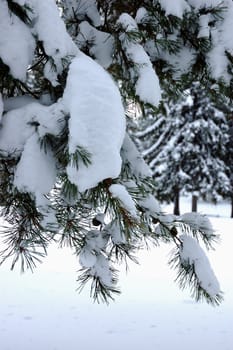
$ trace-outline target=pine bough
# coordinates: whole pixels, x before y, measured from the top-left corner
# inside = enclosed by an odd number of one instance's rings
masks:
[[[214,72],[225,72],[228,64],[225,51],[231,51],[232,41],[226,37],[229,31],[212,29],[220,12],[219,1],[211,1],[203,8],[191,0],[177,2],[177,7],[170,1],[147,1],[144,9],[135,2],[109,2],[83,1],[58,1],[60,12],[54,0],[1,0],[0,5],[0,121],[0,182],[1,214],[5,220],[5,225],[1,229],[1,264],[7,259],[12,259],[12,270],[19,261],[23,271],[27,268],[32,269],[46,256],[48,244],[56,242],[61,246],[68,245],[79,258],[81,269],[78,279],[81,289],[87,282],[91,282],[91,293],[95,300],[107,301],[120,291],[117,287],[117,263],[135,259],[135,252],[150,241],[156,244],[160,242],[173,243],[175,248],[170,264],[178,270],[177,280],[182,288],[189,286],[196,300],[204,299],[216,306],[223,299],[218,283],[205,254],[197,242],[202,240],[209,249],[217,238],[206,218],[194,216],[177,217],[163,214],[153,195],[153,182],[148,169],[126,131],[125,108],[130,101],[156,108],[161,96],[160,86],[162,79],[165,87],[172,86],[177,77],[172,75],[171,65],[176,75],[179,68],[189,74],[192,66],[199,67],[193,59],[206,56],[215,68]],[[211,31],[216,43],[226,43],[214,51],[207,57],[208,39],[192,37],[200,32],[199,24],[208,26],[201,31],[201,36]],[[206,24],[205,18],[199,23],[199,11],[212,20]],[[180,58],[185,52],[190,60],[185,66]],[[217,60],[219,54],[224,55],[224,60]],[[226,26],[232,15],[223,22]],[[229,3],[229,15],[233,8]],[[159,73],[154,71],[157,64]]]

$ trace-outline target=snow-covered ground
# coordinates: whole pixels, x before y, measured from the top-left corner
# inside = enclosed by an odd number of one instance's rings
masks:
[[[131,264],[129,273],[121,272],[120,284],[122,292],[121,296],[117,297],[115,302],[109,305],[95,304],[90,300],[88,290],[84,290],[80,295],[76,291],[76,272],[78,268],[76,260],[66,249],[62,250],[51,247],[48,258],[38,268],[33,275],[29,272],[21,276],[17,271],[11,272],[6,264],[0,268],[0,350],[87,350],[91,349],[102,350],[123,350],[127,349],[140,350],[144,348],[148,350],[185,350],[207,349],[216,350],[233,350],[233,291],[232,258],[233,234],[232,229],[233,219],[229,219],[230,211],[230,204],[223,203],[216,206],[199,203],[199,210],[204,213],[208,213],[215,229],[221,233],[221,243],[215,252],[209,253],[210,260],[219,279],[226,298],[221,306],[214,308],[208,305],[195,303],[190,297],[188,291],[180,291],[173,281],[174,275],[167,266],[168,255],[171,247],[164,246],[141,252],[140,257],[140,265]],[[181,207],[182,213],[190,210],[190,203],[183,199]]]

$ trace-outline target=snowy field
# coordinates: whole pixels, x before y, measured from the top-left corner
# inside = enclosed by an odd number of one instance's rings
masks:
[[[78,266],[73,256],[69,254],[68,250],[59,250],[55,247],[51,247],[48,258],[38,268],[33,275],[29,272],[21,276],[17,271],[11,272],[6,264],[0,268],[0,350],[87,350],[91,349],[102,350],[131,350],[169,350],[198,350],[233,350],[233,276],[232,272],[233,220],[229,218],[231,205],[224,203],[217,206],[203,204],[199,205],[199,211],[209,214],[214,227],[221,235],[221,243],[215,252],[209,254],[212,265],[220,281],[225,295],[225,299],[221,306],[214,308],[208,305],[195,303],[190,297],[188,291],[180,291],[173,281],[174,275],[166,264],[171,247],[163,246],[140,253],[140,265],[131,265],[128,274],[121,270],[120,284],[122,293],[110,306],[95,304],[89,298],[88,290],[84,290],[81,295],[76,292],[76,273]],[[182,213],[190,210],[190,203],[183,200],[181,208]]]

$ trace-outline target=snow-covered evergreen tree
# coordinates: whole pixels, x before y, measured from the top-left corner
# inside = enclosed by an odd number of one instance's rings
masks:
[[[151,1],[59,0],[56,5],[55,0],[1,0],[0,5],[0,111],[1,120],[0,141],[0,173],[2,213],[8,223],[1,233],[6,247],[1,253],[2,261],[12,258],[12,267],[20,260],[22,269],[26,267],[32,268],[45,255],[48,244],[52,241],[58,241],[61,245],[68,244],[79,257],[83,270],[79,279],[82,284],[91,279],[93,297],[106,299],[117,291],[114,262],[130,257],[145,239],[173,242],[177,248],[174,262],[179,271],[181,286],[190,284],[197,299],[204,297],[211,303],[218,303],[221,299],[220,287],[202,251],[196,244],[195,238],[198,234],[208,246],[216,238],[206,219],[189,217],[180,218],[165,216],[161,213],[157,202],[151,194],[153,183],[148,169],[126,131],[125,112],[129,105],[136,102],[143,111],[145,106],[156,109],[161,96],[160,85],[172,95],[201,73],[205,81],[211,72],[215,81],[222,77],[227,80],[227,69],[233,45],[227,36],[230,32],[233,7],[231,1],[204,0]],[[190,256],[188,247],[195,247]],[[222,16],[224,4],[227,8]]]
[[[233,122],[232,113],[231,115],[230,113],[228,122],[229,128],[229,137],[227,146],[226,163],[228,167],[230,183],[229,196],[231,203],[231,218],[233,218]]]
[[[212,199],[215,203],[218,199],[227,195],[230,186],[227,167],[225,163],[225,158],[227,153],[228,133],[228,127],[226,119],[221,111],[218,110],[211,101],[206,90],[198,82],[194,82],[191,87],[184,97],[171,106],[167,115],[163,114],[159,114],[153,124],[137,134],[144,143],[151,142],[143,151],[144,156],[150,166],[156,181],[158,195],[164,200],[175,202],[174,213],[179,215],[179,193],[192,194],[192,211],[197,211],[197,198]],[[161,130],[161,136],[158,135],[158,130]]]

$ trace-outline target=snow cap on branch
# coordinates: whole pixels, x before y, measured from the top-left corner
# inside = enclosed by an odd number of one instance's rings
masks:
[[[200,213],[191,212],[193,213],[186,213],[180,216],[181,220],[189,225],[195,230],[199,230],[203,232],[205,232],[206,235],[212,235],[214,232],[212,225],[210,221],[207,216],[199,214]]]
[[[114,42],[113,36],[108,33],[103,32],[98,30],[92,26],[86,21],[80,23],[79,28],[79,33],[76,39],[78,45],[80,49],[81,49],[87,45],[87,42],[91,42],[92,44],[89,50],[90,54],[95,57],[97,61],[102,67],[107,68],[111,65],[112,61],[113,48]]]
[[[51,152],[47,150],[46,154],[40,147],[38,137],[35,132],[27,141],[24,147],[22,155],[16,169],[14,179],[14,185],[22,192],[27,192],[31,193],[35,195],[37,205],[44,204],[43,195],[47,194],[51,190],[54,185],[56,178],[56,170],[55,161],[53,157]]]
[[[137,24],[142,23],[145,21],[148,15],[148,13],[146,9],[144,7],[140,7],[137,11],[136,15],[135,20]]]
[[[113,244],[119,245],[122,244],[126,244],[126,238],[120,227],[118,222],[116,221],[114,221],[107,226],[106,226],[105,230],[110,234]]]
[[[2,97],[1,92],[0,95],[0,121],[1,123],[3,111],[4,109]]]
[[[233,25],[233,5],[232,1],[226,1],[227,5],[227,10],[224,16],[224,20],[217,25],[217,28],[211,29],[211,34],[213,43],[212,48],[208,55],[208,59],[213,77],[217,79],[224,78],[226,82],[230,82],[231,76],[228,71],[228,64],[229,62],[226,55],[226,51],[233,55],[232,29]]]
[[[29,123],[28,117],[26,112],[26,108],[21,108],[10,111],[3,116],[2,121],[2,127],[0,130],[0,149],[7,153],[15,153],[22,152],[24,145],[29,137],[33,134],[34,128]],[[14,135],[14,137],[11,136]]]
[[[156,106],[158,105],[161,98],[161,92],[158,77],[153,67],[149,57],[142,45],[135,41],[126,39],[125,35],[138,30],[137,22],[127,13],[122,13],[117,22],[122,28],[125,33],[122,33],[120,37],[121,42],[127,56],[133,63],[138,76],[136,83],[136,93],[143,102]]]
[[[223,1],[221,0],[188,0],[188,3],[192,6],[197,9],[199,8],[208,7],[216,7],[220,5]],[[169,0],[166,1],[169,2]]]
[[[91,162],[87,167],[81,160],[77,168],[69,164],[67,168],[67,172],[70,182],[76,185],[81,192],[94,187],[100,182],[107,178],[115,178],[120,174],[121,168],[121,162],[120,151],[124,137],[125,131],[125,120],[124,111],[119,90],[108,73],[96,62],[84,54],[79,54],[71,63],[67,79],[67,84],[64,92],[63,101],[70,115],[69,124],[69,155],[75,154],[79,146],[91,154]]]
[[[24,6],[26,2],[29,2],[26,0],[14,0],[14,2],[19,4],[20,6]]]
[[[197,277],[200,285],[209,295],[213,297],[220,293],[220,286],[218,281],[211,267],[208,259],[205,253],[196,240],[191,237],[184,234],[180,236],[181,242],[182,240],[182,245],[180,249],[180,256],[183,263],[187,262],[194,265],[194,270]]]
[[[132,168],[132,173],[137,177],[150,177],[152,173],[149,167],[144,160],[138,150],[134,143],[131,139],[129,135],[126,133],[123,144],[122,149],[122,156],[125,163],[129,163],[131,170]]]
[[[10,72],[14,78],[24,81],[26,80],[26,74],[28,66],[31,64],[33,58],[35,47],[35,41],[31,33],[29,28],[16,16],[12,12],[9,17],[9,10],[6,1],[0,1],[0,56],[4,63],[10,68]]]
[[[110,287],[114,286],[113,285],[113,276],[110,267],[110,263],[108,259],[102,254],[98,254],[96,257],[96,261],[94,265],[92,267],[90,273],[93,276],[100,279],[101,283]]]
[[[184,0],[177,0],[173,1],[169,0],[159,0],[160,3],[162,8],[165,10],[166,15],[171,15],[176,16],[182,18],[185,11],[190,9],[190,7],[186,1]]]
[[[75,14],[76,18],[80,21],[84,20],[84,19],[88,18],[95,27],[96,27],[100,26],[101,22],[101,18],[97,7],[97,3],[96,0],[66,0],[64,5],[65,7],[65,11],[67,16],[73,16],[75,12]]]
[[[114,184],[109,187],[110,194],[111,193],[113,197],[113,198],[117,198],[121,203],[126,210],[134,217],[137,218],[137,214],[135,204],[132,198],[124,186],[120,184]]]
[[[44,106],[37,102],[35,102],[26,104],[20,108],[13,109],[6,113],[5,114],[2,119],[2,127],[0,130],[0,150],[10,153],[21,153],[26,142],[33,133],[37,130],[39,137],[43,137],[46,133],[56,135],[60,134],[63,124],[62,119],[64,119],[63,106],[61,103],[56,103],[50,106]],[[10,102],[5,104],[10,108]],[[12,101],[13,105],[14,101]]]
[[[54,0],[47,0],[45,1],[34,1],[35,21],[35,31],[39,38],[43,43],[44,48],[47,55],[53,58],[54,62],[56,66],[57,73],[62,73],[62,60],[68,56],[72,56],[77,54],[78,50],[67,31],[64,23],[60,16],[59,11],[56,4]]]
[[[150,215],[154,216],[155,215],[159,215],[160,212],[161,214],[161,208],[159,203],[156,199],[152,194],[149,194],[146,198],[138,201],[140,205],[141,206],[145,209],[150,213]]]
[[[210,32],[209,22],[210,20],[210,15],[208,14],[206,15],[201,15],[199,19],[199,23],[200,27],[199,31],[198,38],[209,38]]]
[[[96,254],[89,249],[89,248],[85,246],[81,251],[79,257],[79,261],[82,267],[86,268],[90,268],[94,266],[96,264],[97,258]]]

